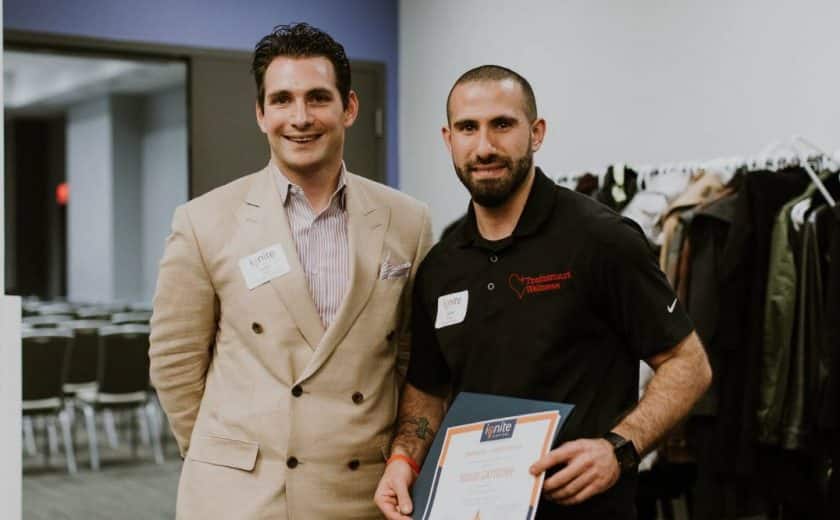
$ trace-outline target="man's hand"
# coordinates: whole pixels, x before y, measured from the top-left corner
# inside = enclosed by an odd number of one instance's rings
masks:
[[[620,469],[612,446],[606,439],[581,439],[565,443],[548,453],[531,466],[530,471],[536,476],[550,468],[560,465],[566,466],[546,480],[543,486],[543,497],[562,505],[578,504],[611,488],[620,477]]]
[[[407,462],[399,460],[395,460],[388,464],[375,492],[374,501],[388,520],[411,520],[411,514],[413,510],[413,506],[410,496],[409,491],[417,477]]]

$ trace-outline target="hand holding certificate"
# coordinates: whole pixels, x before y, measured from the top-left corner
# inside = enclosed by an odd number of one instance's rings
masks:
[[[415,520],[451,520],[532,519],[536,511],[545,474],[534,476],[529,471],[531,465],[549,451],[559,430],[573,408],[569,405],[478,394],[461,393],[452,405],[426,458],[421,474],[414,487]]]
[[[424,520],[484,520],[531,519],[535,513],[544,475],[534,476],[529,473],[530,464],[548,451],[555,436],[559,422],[559,411],[549,411],[447,428],[442,451],[438,460],[436,472]]]

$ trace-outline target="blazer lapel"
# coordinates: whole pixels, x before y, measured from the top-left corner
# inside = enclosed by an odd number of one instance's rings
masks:
[[[347,291],[335,319],[326,332],[320,344],[305,370],[298,379],[298,383],[313,375],[329,357],[345,336],[368,301],[378,278],[379,265],[390,214],[389,208],[375,205],[364,189],[363,183],[358,182],[348,171],[347,180],[348,240],[351,261],[350,278]]]
[[[315,350],[321,342],[324,335],[324,329],[310,293],[291,233],[285,211],[275,182],[272,176],[273,169],[267,167],[256,175],[245,201],[237,212],[237,217],[246,242],[251,248],[250,254],[275,244],[281,244],[290,268],[289,272],[273,279],[269,282],[282,301],[310,347]]]

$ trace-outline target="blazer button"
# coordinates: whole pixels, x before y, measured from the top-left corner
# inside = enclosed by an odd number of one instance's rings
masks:
[[[393,341],[393,340],[395,336],[395,332],[392,330],[387,334],[386,339],[389,342]]]
[[[263,328],[259,323],[255,322],[253,322],[251,327],[253,332],[257,334],[261,334],[263,332]]]
[[[347,465],[350,470],[354,471],[358,469],[360,465],[360,461],[356,459],[350,461]]]
[[[299,397],[302,395],[303,391],[301,386],[300,385],[296,385],[292,388],[291,392],[294,397]]]
[[[298,459],[296,457],[292,456],[287,458],[286,464],[288,468],[293,469],[297,467],[299,463]]]
[[[364,395],[360,392],[355,392],[352,396],[352,401],[356,404],[360,404],[362,403],[364,399]]]

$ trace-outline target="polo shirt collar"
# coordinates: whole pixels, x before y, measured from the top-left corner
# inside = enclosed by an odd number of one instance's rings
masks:
[[[503,239],[498,242],[506,242],[511,238],[516,238],[530,236],[537,232],[542,224],[552,215],[556,201],[556,184],[544,174],[540,168],[536,166],[534,180],[523,211],[510,237]],[[488,243],[481,236],[478,229],[473,205],[470,201],[458,242],[459,247],[465,247],[481,243]]]

